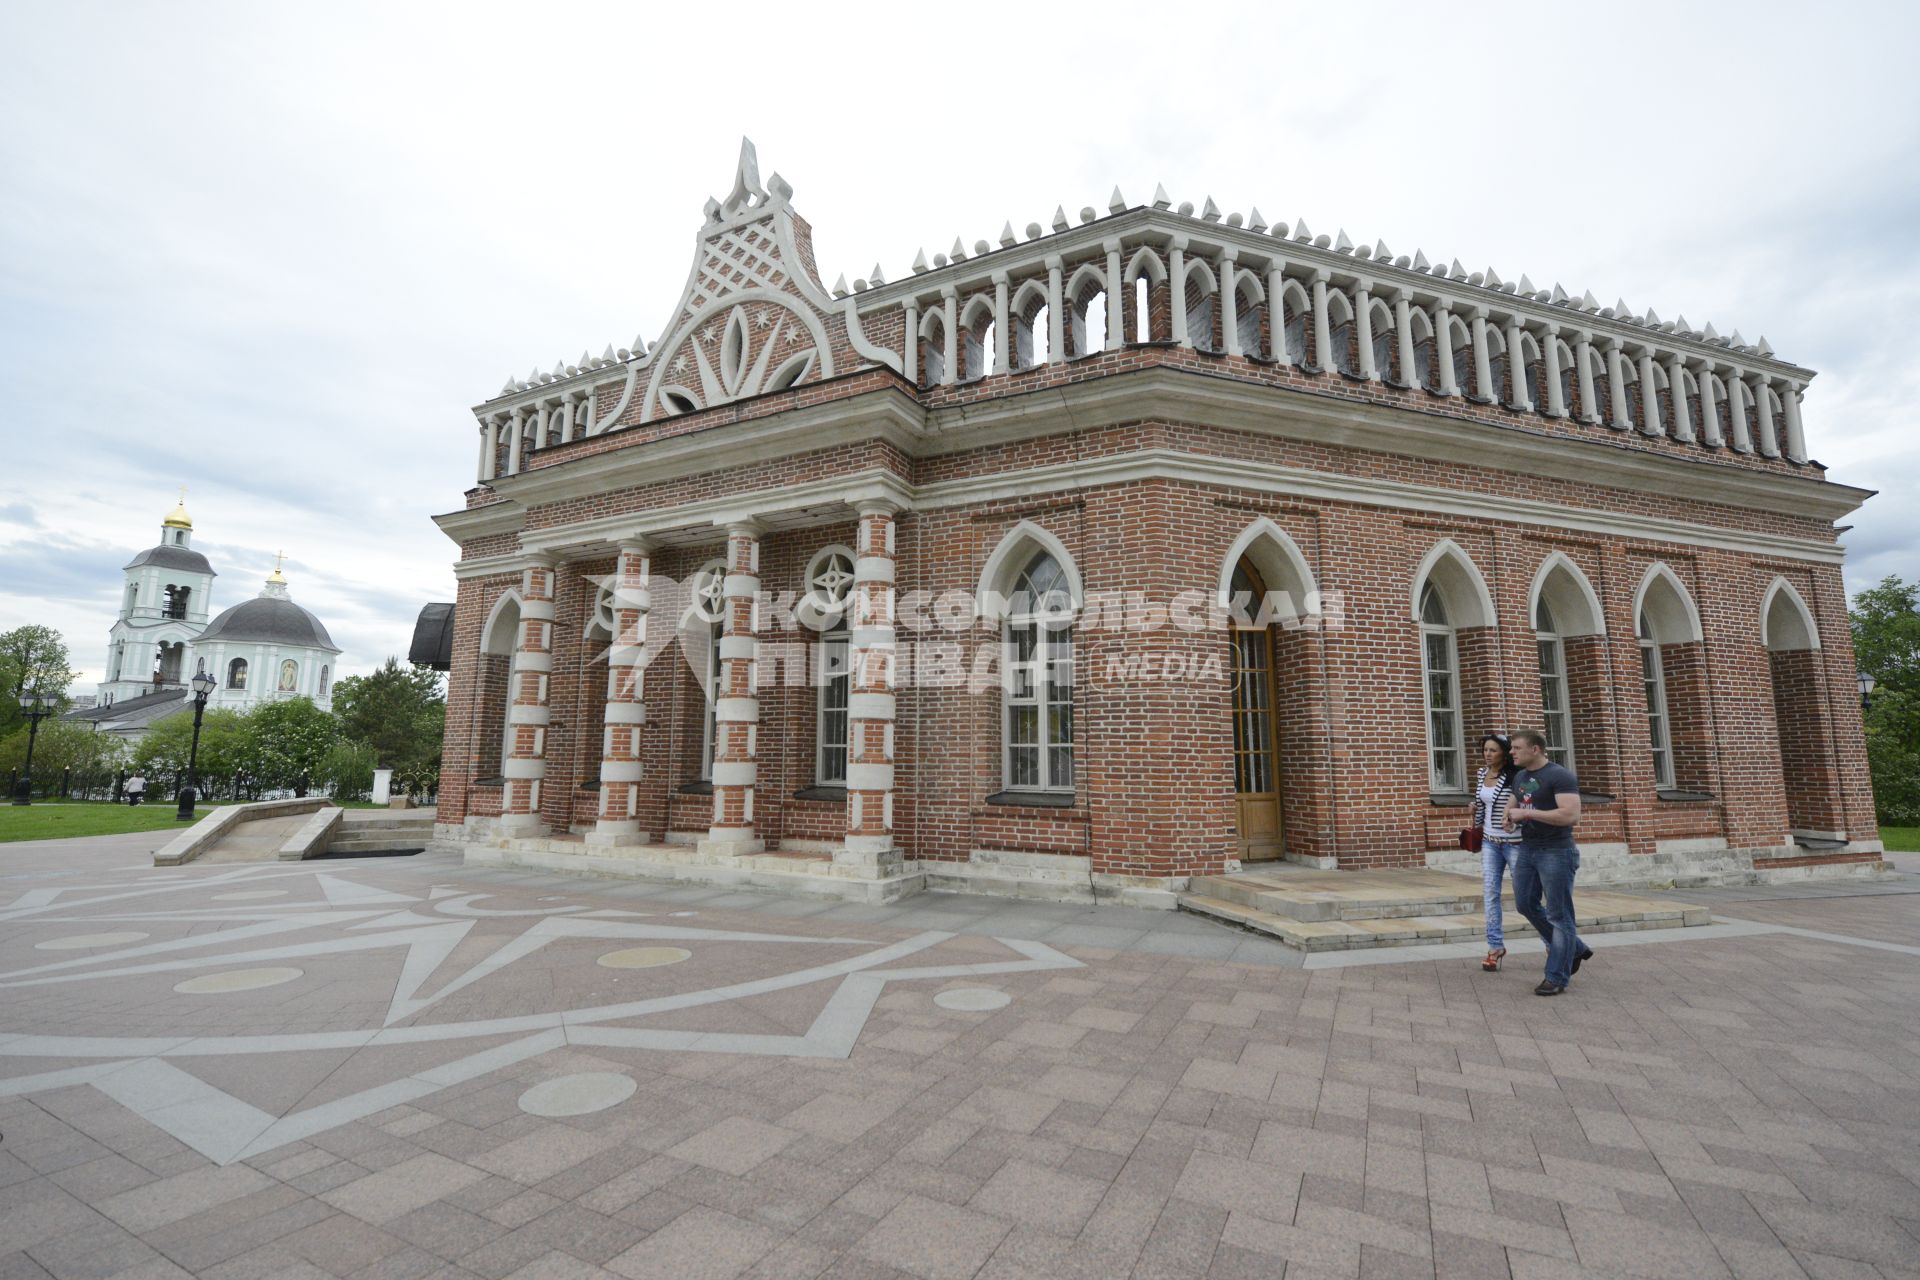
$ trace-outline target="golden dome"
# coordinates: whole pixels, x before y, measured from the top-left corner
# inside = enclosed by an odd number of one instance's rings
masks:
[[[193,526],[191,518],[184,506],[184,497],[185,489],[183,485],[180,494],[180,499],[173,510],[163,521],[163,528],[175,528],[191,530]]]

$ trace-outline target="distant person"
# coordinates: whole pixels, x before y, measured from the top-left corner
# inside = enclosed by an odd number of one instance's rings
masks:
[[[1507,953],[1504,943],[1502,893],[1506,875],[1512,868],[1519,849],[1518,833],[1509,826],[1508,808],[1513,796],[1512,785],[1518,771],[1508,735],[1489,733],[1481,741],[1483,763],[1476,780],[1471,832],[1478,833],[1482,860],[1485,927],[1488,951],[1483,963],[1484,971],[1496,972]]]
[[[1512,868],[1516,905],[1547,946],[1546,973],[1534,994],[1554,997],[1565,992],[1573,974],[1594,954],[1577,937],[1572,892],[1580,857],[1572,833],[1582,810],[1577,778],[1571,770],[1548,760],[1546,739],[1539,730],[1523,729],[1512,734],[1512,755],[1519,768],[1512,787],[1518,803],[1509,807],[1508,818],[1520,825],[1520,850]]]
[[[146,782],[143,775],[137,772],[125,783],[125,792],[129,806],[136,807],[142,803],[146,786]]]

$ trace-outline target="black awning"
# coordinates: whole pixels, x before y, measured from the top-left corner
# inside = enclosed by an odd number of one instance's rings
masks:
[[[409,651],[409,663],[445,672],[451,669],[455,604],[451,603],[430,603],[423,607],[417,620]]]

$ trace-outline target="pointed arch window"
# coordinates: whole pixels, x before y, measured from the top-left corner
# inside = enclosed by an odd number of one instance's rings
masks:
[[[1067,575],[1051,554],[1042,551],[1031,559],[1015,581],[1004,626],[1004,777],[1007,790],[1072,792],[1074,783],[1073,662],[1072,598]]]
[[[849,754],[850,650],[847,614],[855,584],[854,555],[849,547],[835,545],[823,549],[814,556],[807,569],[807,592],[803,605],[803,619],[823,632],[816,648],[815,684],[817,691],[815,751],[815,781],[822,786],[846,786]]]
[[[1241,353],[1246,356],[1256,357],[1263,354],[1261,339],[1262,333],[1261,303],[1244,279],[1236,288],[1236,336]]]
[[[1548,740],[1547,753],[1551,762],[1573,769],[1573,740],[1564,642],[1549,605],[1543,594],[1536,606],[1534,618],[1543,716],[1543,730]]]
[[[717,704],[722,688],[721,640],[723,635],[726,604],[724,595],[725,563],[715,559],[696,574],[692,584],[692,609],[696,618],[704,620],[707,626],[704,669],[701,673],[704,705],[702,709],[702,743],[698,778],[711,782],[717,734]]]
[[[1465,790],[1463,737],[1457,640],[1446,604],[1431,583],[1422,591],[1420,612],[1423,652],[1423,672],[1431,789],[1434,793],[1457,793]]]
[[[1668,789],[1675,785],[1667,706],[1666,682],[1660,646],[1653,637],[1643,612],[1639,622],[1638,635],[1654,777],[1657,788]]]

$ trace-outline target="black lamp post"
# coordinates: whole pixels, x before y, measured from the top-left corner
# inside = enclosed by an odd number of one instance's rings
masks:
[[[186,785],[182,787],[178,797],[177,820],[189,820],[193,819],[197,793],[197,752],[203,717],[207,702],[216,685],[216,679],[210,674],[202,670],[194,676],[191,682],[194,705],[194,723]]]
[[[39,722],[53,714],[53,705],[39,690],[27,691],[22,690],[18,700],[23,713],[29,721],[29,742],[22,774],[18,781],[12,803],[16,805],[31,805],[31,772],[34,747]]]
[[[1871,695],[1877,682],[1875,676],[1865,671],[1858,671],[1857,676],[1857,683],[1861,700],[1861,705],[1863,712],[1869,708]]]

